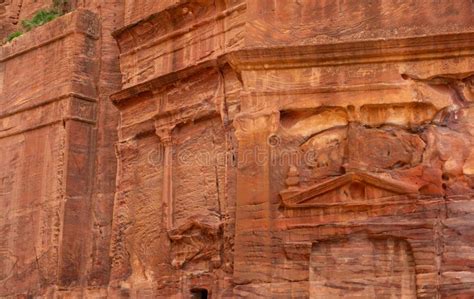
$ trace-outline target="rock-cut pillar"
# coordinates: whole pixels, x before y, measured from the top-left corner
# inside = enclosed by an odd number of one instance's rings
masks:
[[[168,128],[156,128],[156,134],[160,138],[161,144],[163,147],[163,182],[162,191],[163,213],[163,225],[168,231],[173,229],[173,202],[172,169],[172,129]]]
[[[234,267],[234,282],[236,286],[234,290],[234,295],[238,296],[241,291],[247,291],[269,288],[271,280],[271,238],[270,187],[270,147],[268,143],[269,137],[276,131],[279,121],[279,113],[271,111],[248,114],[240,114],[234,121],[235,132],[238,142],[238,163],[236,209],[236,225]]]

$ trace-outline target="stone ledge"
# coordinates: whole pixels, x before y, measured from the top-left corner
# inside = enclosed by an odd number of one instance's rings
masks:
[[[440,58],[468,56],[474,55],[474,31],[470,32],[435,35],[427,35],[404,38],[377,39],[324,44],[308,45],[285,47],[245,48],[228,54],[228,60],[231,65],[240,69],[261,69],[318,66],[328,66],[367,63],[394,62]]]
[[[5,116],[0,116],[0,139],[24,133],[33,130],[67,121],[72,120],[94,125],[97,117],[96,112],[96,102],[85,100],[81,96],[73,94],[69,94],[46,102],[39,106],[12,114]]]
[[[113,103],[119,105],[128,99],[190,76],[206,68],[215,68],[229,63],[236,71],[259,69],[268,69],[310,67],[336,65],[407,61],[468,56],[474,56],[474,31],[465,33],[459,33],[391,39],[380,39],[305,46],[295,46],[282,48],[278,47],[270,48],[245,48],[224,54],[216,58],[156,77],[121,90],[111,96]]]
[[[0,120],[7,117],[30,110],[38,108],[47,105],[57,102],[59,102],[65,99],[70,98],[76,98],[83,101],[88,102],[93,102],[93,103],[97,102],[97,98],[92,98],[79,93],[74,92],[70,92],[59,96],[46,99],[42,101],[35,105],[20,109],[9,111],[6,113],[0,113]]]

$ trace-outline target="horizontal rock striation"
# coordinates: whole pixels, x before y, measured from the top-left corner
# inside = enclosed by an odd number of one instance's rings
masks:
[[[112,290],[125,297],[208,296],[212,297],[313,298],[450,298],[472,296],[472,247],[469,233],[473,184],[471,170],[472,125],[473,43],[472,3],[465,1],[445,3],[372,2],[262,1],[174,1],[157,4],[129,2],[126,26],[114,33],[121,50],[120,59],[124,89],[111,97],[121,112],[120,137],[118,148],[119,169],[114,219]]]
[[[472,0],[455,1],[177,0],[156,1],[144,0],[70,1],[68,7],[75,10],[0,47],[0,144],[4,150],[0,160],[0,292],[0,297],[28,296],[82,298],[474,298],[474,24]],[[29,16],[31,7],[50,5],[46,1],[30,2],[0,1],[0,36],[16,26],[6,15]]]

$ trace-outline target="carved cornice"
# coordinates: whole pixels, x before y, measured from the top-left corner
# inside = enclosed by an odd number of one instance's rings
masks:
[[[124,89],[112,95],[111,94],[111,99],[114,104],[120,107],[126,100],[137,97],[137,96],[158,90],[177,81],[187,78],[199,72],[205,71],[207,69],[218,69],[220,63],[216,60],[210,60],[186,69],[154,78],[146,82]]]
[[[162,130],[162,128],[173,128],[179,124],[197,120],[214,116],[219,114],[215,108],[216,107],[210,107],[210,105],[205,103],[196,103],[198,104],[184,106],[179,108],[158,113],[154,116],[155,126],[156,130]]]
[[[153,78],[147,81],[125,89],[111,96],[113,103],[118,106],[124,103],[129,99],[151,91],[155,91],[168,85],[196,74],[206,69],[213,68],[219,69],[228,64],[238,73],[247,70],[290,68],[336,65],[404,61],[469,56],[474,56],[474,31],[465,33],[460,33],[392,39],[382,39],[299,46],[267,48],[242,49],[221,55],[215,59],[208,60],[181,70]]]
[[[188,6],[195,4],[209,6],[201,2],[194,0],[181,0],[180,2],[174,5],[170,6],[163,10],[155,13],[117,30],[112,33],[113,37],[117,39],[122,48],[125,44],[121,41],[122,35],[129,34],[135,38],[131,40],[135,43],[137,39],[136,36],[143,32],[154,30],[164,31],[164,34],[160,38],[153,40],[148,40],[142,44],[138,44],[121,55],[125,55],[139,51],[144,48],[148,48],[154,45],[159,44],[190,32],[197,28],[217,21],[239,11],[244,11],[247,7],[247,3],[244,2],[220,11],[216,11],[212,16],[195,19],[192,21],[185,22],[185,27],[173,30],[169,28],[157,28],[162,27],[159,21],[170,19],[182,18],[184,12],[189,11]]]
[[[34,130],[48,126],[66,122],[71,120],[93,125],[96,123],[96,106],[95,99],[90,98],[73,93],[71,93],[51,99],[34,106],[17,110],[12,113],[6,113],[0,116],[0,139],[24,133],[28,131]]]
[[[74,92],[70,92],[60,96],[52,97],[48,99],[42,101],[37,104],[25,107],[17,108],[19,109],[3,110],[0,114],[0,119],[30,110],[32,110],[44,106],[70,98],[74,98],[88,102],[94,103],[97,102],[97,98],[90,97],[80,93]],[[31,102],[36,102],[37,99],[27,99]]]
[[[417,36],[404,38],[361,40],[336,43],[270,48],[247,48],[227,54],[226,60],[231,66],[240,71],[250,69],[270,69],[351,64],[387,62],[392,61],[403,61],[454,57],[469,56],[474,55],[474,32],[446,34],[426,36]]]

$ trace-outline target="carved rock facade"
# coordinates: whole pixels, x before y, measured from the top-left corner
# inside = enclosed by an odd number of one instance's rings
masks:
[[[82,267],[76,284],[50,278],[49,285],[63,286],[61,295],[106,296],[113,298],[184,298],[206,296],[213,298],[468,298],[474,297],[474,75],[474,4],[467,0],[446,1],[186,0],[125,0],[115,13],[123,13],[123,21],[105,28],[117,40],[122,84],[110,98],[118,111],[118,141],[115,148],[117,166],[114,207],[104,202],[66,209],[59,229],[66,231],[73,212],[86,210],[109,218],[101,222],[106,235],[92,233],[89,238],[107,240],[66,260],[88,260],[91,252],[102,281],[88,284],[89,263]],[[17,261],[7,258],[1,261],[2,274],[17,266]],[[104,43],[111,71],[114,75],[113,46]],[[55,242],[67,256],[68,238]],[[99,115],[97,128],[108,125],[107,118]],[[9,236],[0,249],[19,250],[8,242]],[[15,166],[15,155],[0,162]],[[8,201],[21,197],[7,189]],[[94,223],[94,216],[84,215],[84,223]],[[95,168],[109,164],[106,159]],[[113,108],[103,106],[102,113]],[[0,223],[8,229],[9,221]]]
[[[113,34],[120,45],[124,88],[112,98],[121,113],[118,186],[114,218],[112,285],[119,293],[134,296],[189,296],[197,289],[206,289],[210,297],[335,298],[350,296],[361,298],[421,298],[473,296],[474,246],[472,242],[473,152],[473,87],[474,79],[472,3],[468,1],[420,2],[298,1],[177,1],[147,6],[153,13],[135,10],[126,17],[127,26]]]

